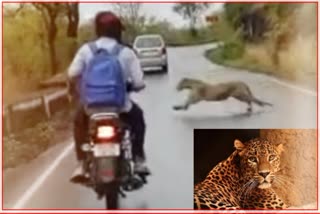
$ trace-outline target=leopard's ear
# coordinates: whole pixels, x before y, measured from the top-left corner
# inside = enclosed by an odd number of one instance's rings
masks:
[[[240,151],[244,150],[246,146],[239,140],[237,138],[234,142],[234,146],[236,149],[236,150],[240,152]]]
[[[276,150],[279,155],[284,151],[284,148],[283,144],[279,144],[276,146]]]

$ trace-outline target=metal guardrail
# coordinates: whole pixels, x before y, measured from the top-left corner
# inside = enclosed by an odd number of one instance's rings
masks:
[[[3,112],[3,118],[5,127],[5,133],[11,133],[21,129],[22,128],[28,128],[36,124],[36,123],[50,119],[54,113],[68,106],[71,102],[67,89],[62,89],[60,90],[43,95],[24,101],[19,102],[5,106],[4,105]],[[54,103],[58,101],[61,103]]]

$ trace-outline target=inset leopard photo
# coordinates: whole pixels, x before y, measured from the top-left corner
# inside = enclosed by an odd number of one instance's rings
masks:
[[[286,130],[280,129],[272,130],[268,129],[258,130],[223,130],[219,129],[215,130],[194,130],[194,209],[241,209],[245,210],[268,209],[317,209],[317,153],[316,130],[306,129],[298,130],[294,129]]]

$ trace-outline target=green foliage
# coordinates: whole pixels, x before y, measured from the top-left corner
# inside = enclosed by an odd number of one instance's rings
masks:
[[[264,5],[264,9],[268,15],[274,17],[276,16],[280,18],[284,18],[291,14],[292,12],[301,6],[301,3],[285,3],[287,4],[279,3],[269,3]]]
[[[214,52],[210,52],[210,56],[207,57],[212,58],[217,62],[221,63],[225,60],[230,60],[239,58],[243,55],[245,46],[243,40],[241,39],[240,30],[235,29],[232,25],[232,23],[228,20],[226,12],[218,14],[215,14],[219,17],[217,22],[213,23],[210,27],[212,30],[212,35],[219,41],[223,41],[224,45],[220,47],[215,51]],[[227,9],[234,10],[234,6]],[[228,5],[230,4],[226,4],[224,5]]]
[[[173,8],[174,11],[179,14],[183,16],[184,19],[189,19],[197,18],[198,15],[206,9],[208,8],[209,4],[210,3],[176,3],[174,7]]]
[[[187,28],[178,29],[174,29],[169,33],[165,35],[164,36],[165,40],[168,45],[176,46],[187,45],[193,45],[211,42],[215,41],[215,37],[214,37],[211,29],[209,28],[206,27],[198,29],[198,36],[196,37],[190,34],[190,30]]]
[[[144,26],[143,30],[142,28],[141,31],[143,33],[157,33],[161,34],[165,37],[166,35],[170,35],[174,30],[174,26],[171,23],[166,20],[156,20],[156,18],[151,16]]]
[[[236,42],[229,42],[225,44],[213,49],[206,51],[205,55],[207,58],[215,63],[220,64],[225,64],[230,62],[235,61],[243,56],[245,48],[246,47],[242,44],[244,43]]]
[[[134,39],[139,33],[143,27],[146,21],[146,17],[142,14],[142,12],[141,8],[143,7],[143,3],[136,3],[130,2],[132,3],[115,3],[113,4],[113,8],[115,12],[121,19],[123,23],[126,27],[126,31],[125,31],[123,36],[125,40],[129,43],[132,43]]]
[[[93,40],[96,36],[95,35],[94,29],[94,25],[90,22],[82,24],[79,28],[78,36],[78,40],[79,44],[82,44],[88,41],[89,41]]]
[[[143,31],[146,24],[146,17],[144,16],[140,16],[136,18],[134,22],[130,21],[123,21],[123,22],[126,27],[126,31],[125,29],[124,34],[123,36],[124,40],[128,43],[133,43],[134,40],[136,36],[140,34]]]
[[[198,29],[198,36],[194,37],[190,34],[188,28],[178,28],[174,27],[171,23],[166,20],[158,20],[153,17],[148,17],[150,18],[145,17],[144,20],[145,24],[140,26],[137,30],[136,35],[147,34],[158,34],[162,35],[167,44],[173,46],[186,45],[199,44],[207,42],[211,42],[215,39],[214,34],[212,28],[208,27],[203,27]],[[89,41],[95,38],[94,30],[92,24],[88,23],[81,26],[79,30],[79,43],[81,44],[87,41]],[[126,33],[124,35],[124,42],[128,44],[132,44],[134,38],[131,34],[130,38],[126,29]]]
[[[196,37],[190,35],[190,29],[178,28],[174,27],[171,23],[166,20],[160,20],[153,17],[149,17],[143,14],[140,9],[143,5],[136,3],[129,3],[125,4],[121,3],[112,5],[116,13],[120,16],[124,24],[126,29],[123,33],[123,41],[128,44],[132,44],[134,40],[137,35],[146,34],[158,34],[162,35],[168,44],[177,45],[182,45],[195,44],[214,40],[213,34],[211,28],[203,27],[198,30],[198,36]],[[94,39],[95,37],[92,21],[91,21],[79,27],[79,43],[81,44],[87,41]],[[200,11],[199,7],[206,8],[208,4],[207,3],[203,4],[187,4],[190,5],[196,5],[196,9],[197,13]]]
[[[230,42],[237,41],[241,39],[239,33],[240,33],[239,29],[238,31],[233,27],[232,27],[231,23],[227,20],[225,12],[217,15],[219,17],[218,22],[216,22],[209,27],[212,29],[212,34],[217,40],[225,42]]]
[[[252,8],[254,4],[242,3],[225,3],[224,6],[225,16],[228,21],[232,24],[232,26],[236,27],[239,21],[240,17],[244,14],[249,12]]]
[[[273,35],[275,37],[283,33],[285,27],[282,25],[287,23],[286,22],[287,19],[295,10],[301,6],[301,4],[293,3],[269,3],[265,4],[259,3],[250,4],[244,3],[232,3],[224,5],[224,13],[226,19],[236,31],[240,29],[241,31],[241,37],[246,39],[248,41],[261,40],[266,39],[265,35]],[[250,28],[252,32],[248,32]]]
[[[289,3],[291,4],[277,3],[271,3],[265,4],[257,3],[253,4],[241,3],[224,4],[224,11],[219,22],[214,27],[217,38],[227,43],[236,41],[238,43],[245,42],[249,43],[258,42],[263,43],[267,40],[271,41],[270,45],[274,43],[274,47],[270,53],[274,60],[274,64],[278,62],[277,55],[278,51],[285,46],[289,42],[288,39],[294,37],[294,24],[291,18],[297,8],[298,8],[303,4]],[[229,48],[225,51],[228,52]]]
[[[231,60],[236,59],[242,57],[242,56],[244,52],[244,44],[239,42],[229,42],[231,43],[226,43],[223,47],[221,55],[224,58],[222,59]]]
[[[198,35],[198,33],[195,27],[201,13],[205,11],[209,6],[209,3],[176,3],[173,8],[173,12],[174,11],[182,16],[184,19],[189,20],[190,24],[190,31],[193,37]]]
[[[316,56],[315,58],[317,29],[316,24],[316,4],[304,3],[288,3],[248,4],[230,4],[225,4],[225,9],[218,22],[211,25],[218,40],[224,41],[224,45],[212,50],[207,51],[206,56],[211,60],[216,63],[238,68],[247,69],[256,72],[261,72],[271,74],[292,80],[305,81],[309,85],[315,85],[314,76],[316,69]],[[252,19],[247,23],[243,23],[243,16],[249,16],[253,14],[262,17],[267,23],[267,28],[262,29],[266,31],[258,42],[253,43],[249,40],[243,40],[244,34],[243,25],[257,21]],[[260,36],[263,34],[256,34]]]

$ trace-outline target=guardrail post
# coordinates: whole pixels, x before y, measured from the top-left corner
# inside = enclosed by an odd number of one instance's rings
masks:
[[[41,98],[42,106],[43,104],[46,113],[47,119],[50,119],[51,115],[49,104],[49,102],[50,102],[48,98],[47,100],[44,94]]]
[[[5,123],[6,131],[9,135],[10,134],[12,130],[11,119],[11,114],[12,108],[10,104],[7,108],[4,108],[4,117],[2,117],[6,120],[4,121]]]

